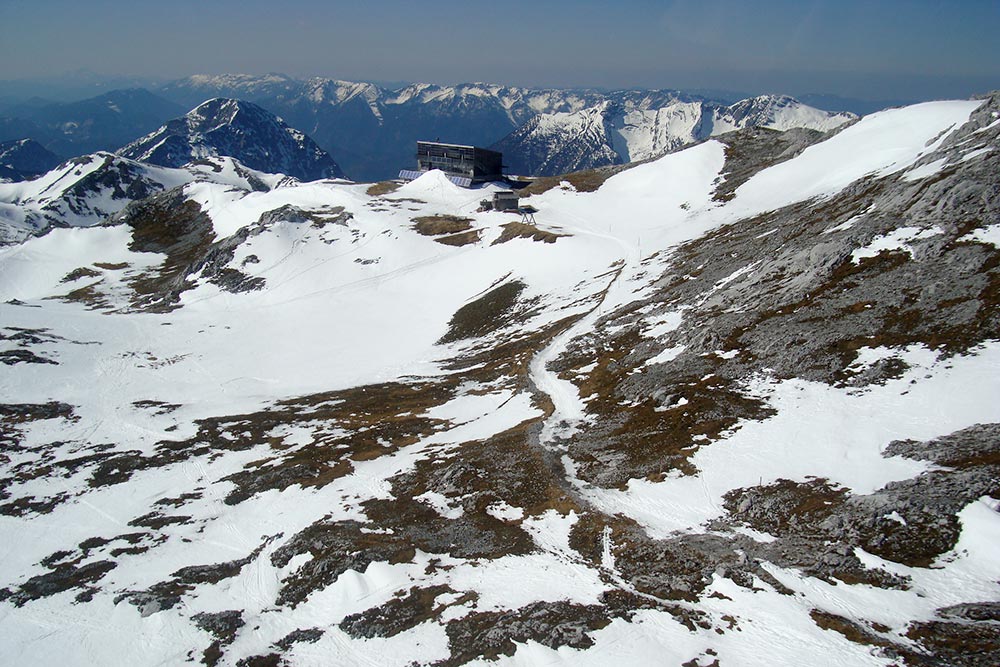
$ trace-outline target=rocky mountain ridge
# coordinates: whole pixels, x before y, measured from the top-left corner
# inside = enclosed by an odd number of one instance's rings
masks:
[[[208,181],[250,191],[265,191],[295,181],[290,177],[253,171],[230,157],[205,157],[175,170],[133,160],[115,154],[101,152],[72,159],[42,175],[30,180],[0,185],[0,246],[20,243],[33,236],[42,235],[54,227],[89,227],[101,224],[130,203],[185,184]]]
[[[857,119],[853,114],[825,112],[805,105],[787,96],[762,96],[724,105],[703,100],[663,99],[632,95],[606,101],[575,112],[539,114],[496,144],[494,148],[503,151],[512,173],[548,176],[608,165],[645,160],[716,135],[748,127],[759,127],[782,130],[797,128],[827,132]]]
[[[203,103],[182,117],[172,120],[154,132],[123,147],[117,151],[122,156],[148,163],[168,167],[180,167],[193,161],[211,157],[226,156],[234,158],[252,169],[272,173],[282,173],[303,180],[343,177],[343,173],[334,160],[309,137],[259,106],[245,101],[223,98],[214,98]]]

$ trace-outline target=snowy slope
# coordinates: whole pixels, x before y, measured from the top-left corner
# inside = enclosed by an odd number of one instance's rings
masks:
[[[805,149],[787,152],[782,133],[733,133],[619,172],[590,193],[565,184],[532,196],[538,225],[522,226],[508,215],[475,211],[492,188],[465,191],[434,171],[387,194],[369,195],[365,185],[325,181],[256,189],[226,178],[191,178],[127,206],[104,226],[61,228],[0,251],[0,421],[0,646],[10,662],[36,664],[354,664],[604,664],[865,665],[990,663],[1000,585],[997,444],[1000,440],[1000,324],[995,316],[998,247],[993,243],[1000,99],[937,103],[877,113]],[[67,175],[55,171],[38,181],[52,185]]]
[[[109,215],[123,208],[132,198],[146,196],[166,186],[179,185],[191,177],[187,174],[172,177],[159,168],[150,168],[108,153],[98,153],[71,160],[34,180],[0,185],[0,243],[11,243],[20,241],[28,235],[48,229],[51,225],[68,226],[88,226],[100,223]]]
[[[573,112],[542,114],[530,120],[514,133],[519,137],[532,137],[521,143],[516,159],[511,166],[513,173],[518,173],[517,164],[525,162],[536,166],[531,173],[563,173],[561,166],[567,164],[579,165],[581,169],[617,163],[621,161],[613,149],[607,145],[606,110],[607,102],[595,107]],[[501,149],[506,149],[506,145],[501,145]]]
[[[682,102],[678,101],[659,108],[634,108],[614,117],[612,124],[613,128],[609,133],[612,147],[621,162],[644,160],[670,151],[693,142],[696,137],[704,136],[702,106],[697,102]]]

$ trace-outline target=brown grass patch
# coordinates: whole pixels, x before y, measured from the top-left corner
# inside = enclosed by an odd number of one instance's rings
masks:
[[[504,284],[488,292],[474,301],[460,308],[450,319],[448,332],[438,341],[443,344],[487,335],[501,328],[510,321],[510,315],[526,285],[518,280]]]
[[[424,216],[413,218],[414,228],[420,235],[433,236],[448,234],[455,234],[467,231],[471,229],[471,219],[463,217],[441,214],[443,215]]]
[[[906,636],[933,654],[940,661],[934,664],[962,665],[1000,665],[1000,629],[996,622],[971,622],[964,620],[959,622],[939,621],[917,622],[911,624]],[[926,660],[911,659],[906,662],[913,666],[927,664]]]
[[[397,597],[378,607],[371,608],[363,612],[349,615],[340,624],[340,628],[353,637],[360,638],[391,637],[413,628],[426,621],[436,619],[447,607],[464,604],[477,598],[475,593],[465,593],[449,604],[437,604],[436,599],[443,594],[456,592],[446,585],[438,585],[426,588],[412,587],[405,596]]]
[[[98,289],[99,281],[98,282],[75,289],[64,295],[59,296],[47,297],[46,298],[60,301],[68,303],[78,303],[83,305],[90,310],[98,310],[110,308],[112,304],[105,294]]]
[[[588,633],[606,627],[611,621],[602,605],[583,605],[561,601],[557,602],[537,602],[517,610],[492,612],[475,612],[448,623],[446,627],[451,655],[448,659],[435,663],[443,667],[457,667],[479,657],[495,662],[501,655],[513,656],[519,643],[534,641],[553,649],[566,645],[579,649],[590,648],[594,643]]]
[[[787,535],[791,532],[802,534],[823,534],[822,522],[835,513],[842,513],[845,502],[849,495],[847,490],[830,485],[826,479],[813,479],[806,482],[796,482],[786,479],[780,479],[768,485],[736,489],[725,494],[723,506],[735,517],[745,522],[757,531],[778,536]]]
[[[99,277],[102,275],[100,272],[88,267],[80,267],[68,273],[62,278],[60,282],[63,283],[71,282],[82,278],[95,277]]]
[[[533,225],[517,221],[513,221],[502,225],[503,231],[500,236],[490,245],[498,245],[517,238],[525,238],[540,242],[549,243],[555,243],[557,239],[568,235],[551,232],[542,230]]]
[[[137,471],[160,467],[199,456],[217,457],[228,451],[242,451],[266,445],[261,458],[246,465],[244,469],[223,479],[236,485],[225,498],[226,503],[235,504],[266,490],[281,490],[293,485],[321,487],[353,471],[352,461],[369,460],[391,453],[432,433],[445,424],[442,420],[421,416],[428,408],[449,400],[453,391],[451,384],[428,382],[420,384],[387,383],[318,394],[282,401],[270,408],[254,413],[197,420],[198,432],[186,441],[161,441],[152,455],[144,456],[138,452],[118,452],[96,463],[88,483],[92,488],[125,482]],[[287,445],[276,430],[295,425],[305,425],[313,430],[313,441],[293,448]]]
[[[633,328],[618,335],[606,337],[601,348],[592,353],[584,352],[570,360],[571,367],[579,368],[596,361],[597,367],[577,382],[581,396],[588,397],[587,412],[600,418],[600,446],[596,448],[582,443],[570,443],[571,453],[579,465],[579,476],[592,482],[614,478],[620,486],[633,477],[659,479],[665,473],[676,469],[688,475],[695,472],[689,460],[699,446],[708,444],[743,419],[762,419],[774,413],[763,401],[743,396],[732,383],[719,376],[682,376],[671,379],[671,383],[661,388],[664,393],[677,396],[676,405],[661,406],[651,397],[637,404],[627,403],[621,389],[633,367],[625,359],[643,339]]]
[[[480,240],[480,230],[471,230],[442,237],[436,238],[435,241],[442,244],[452,246],[461,246],[476,243]]]
[[[370,196],[380,196],[392,193],[399,189],[402,184],[395,181],[380,181],[369,186],[365,192]]]
[[[321,487],[354,471],[352,461],[371,460],[393,452],[431,434],[445,422],[421,416],[429,407],[448,400],[452,391],[449,385],[429,383],[418,385],[384,383],[281,402],[271,410],[231,419],[230,423],[214,425],[230,433],[229,446],[240,448],[239,442],[270,443],[275,454],[248,464],[244,470],[225,478],[238,486],[226,498],[227,504],[235,504],[255,494],[271,489],[283,489],[295,484],[305,487]],[[324,424],[317,432],[313,442],[285,453],[281,439],[269,435],[277,426],[299,422]],[[348,435],[325,432],[335,429],[346,431]],[[228,442],[217,437],[208,436],[215,442]]]
[[[554,337],[573,324],[579,316],[571,316],[548,325],[539,330],[525,334],[518,333],[499,340],[492,341],[464,357],[453,360],[447,366],[449,370],[462,373],[463,378],[486,384],[506,378],[512,384],[518,387],[528,387],[528,370],[532,357]],[[536,395],[540,408],[548,412],[552,409],[547,395]],[[518,315],[513,315],[513,319],[519,319]]]
[[[569,183],[579,192],[593,192],[599,189],[607,179],[626,168],[628,165],[617,165],[615,166],[603,167],[556,176],[538,178],[530,185],[520,190],[522,196],[541,194],[558,186],[564,181]]]
[[[186,272],[193,263],[204,255],[216,238],[211,220],[196,202],[185,200],[181,202],[164,197],[163,199],[131,206],[125,210],[133,215],[126,220],[133,230],[129,249],[136,252],[156,252],[166,254],[166,258],[160,266],[132,279],[129,284],[135,293],[133,306],[155,312],[168,312],[175,308],[180,292],[190,287]]]
[[[901,647],[886,639],[879,636],[860,623],[848,619],[838,615],[816,609],[812,609],[809,614],[815,624],[822,629],[837,632],[853,643],[869,646],[893,649],[897,651]]]
[[[49,572],[31,577],[18,587],[18,591],[10,595],[10,602],[17,607],[21,607],[30,601],[55,595],[75,588],[82,589],[75,600],[79,601],[87,601],[92,597],[94,589],[92,585],[96,583],[117,566],[115,562],[104,560],[81,565],[82,557],[71,562],[48,565]]]

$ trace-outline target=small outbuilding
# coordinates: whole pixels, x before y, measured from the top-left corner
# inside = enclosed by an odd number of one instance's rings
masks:
[[[516,211],[519,206],[519,197],[515,192],[508,190],[502,190],[493,193],[492,206],[493,210],[498,211]]]

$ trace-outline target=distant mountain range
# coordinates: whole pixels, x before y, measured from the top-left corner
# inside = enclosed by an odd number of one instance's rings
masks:
[[[633,90],[606,92],[590,89],[535,89],[480,83],[455,85],[414,84],[392,91],[371,84],[320,78],[299,80],[280,74],[257,76],[227,74],[218,76],[198,75],[166,84],[157,93],[181,103],[194,104],[209,97],[222,96],[249,100],[281,116],[291,125],[302,129],[334,156],[351,178],[367,181],[389,178],[412,163],[416,140],[439,139],[446,142],[494,147],[503,151],[510,171],[535,175],[550,175],[648,157],[721,132],[757,124],[783,129],[793,126],[827,130],[854,118],[851,113],[830,114],[781,96],[765,96],[730,104],[675,90]]]
[[[824,130],[852,119],[851,114],[825,112],[786,97],[766,96],[731,103],[673,90],[607,92],[591,89],[536,89],[477,83],[455,85],[413,84],[392,90],[368,83],[321,78],[302,80],[279,74],[260,75],[197,75],[158,86],[154,92],[138,89],[112,91],[75,103],[55,103],[35,99],[7,108],[0,118],[0,141],[32,138],[57,155],[71,156],[116,149],[150,133],[205,101],[219,97],[247,101],[281,117],[291,127],[299,129],[334,157],[348,177],[361,181],[384,180],[413,165],[415,141],[428,139],[502,149],[511,172],[547,175],[641,159],[732,129],[758,124],[783,129],[792,125]],[[261,170],[273,166],[259,161]]]
[[[190,108],[165,99],[143,88],[110,91],[97,96],[71,103],[51,103],[44,100],[32,100],[7,109],[0,120],[0,141],[28,138],[36,140],[48,150],[58,155],[69,157],[105,150],[112,150],[150,132],[168,120],[181,115]]]
[[[343,176],[338,164],[310,138],[257,105],[239,100],[215,98],[113,153],[101,151],[70,159],[59,166],[59,159],[32,139],[0,144],[0,181],[20,181],[0,187],[0,245],[16,242],[32,234],[42,233],[54,226],[89,226],[99,223],[131,202],[194,180],[231,184],[247,190],[268,190],[286,181],[309,181]]]

